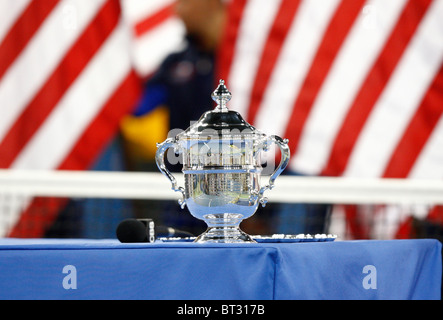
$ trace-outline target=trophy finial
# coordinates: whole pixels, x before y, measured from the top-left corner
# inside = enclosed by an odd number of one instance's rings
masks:
[[[218,86],[212,94],[211,96],[213,100],[217,103],[217,105],[216,109],[222,112],[227,112],[228,110],[226,103],[231,100],[232,96],[231,92],[229,92],[229,91],[225,85],[225,81],[222,79],[219,80],[219,84]]]

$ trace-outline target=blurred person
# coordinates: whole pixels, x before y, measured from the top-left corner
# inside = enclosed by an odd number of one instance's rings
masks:
[[[141,171],[157,171],[154,159],[156,148],[156,144],[165,140],[170,130],[177,129],[183,130],[189,127],[190,123],[199,119],[203,113],[211,109],[213,105],[211,97],[215,84],[215,54],[223,33],[226,13],[225,3],[221,0],[177,0],[174,5],[174,12],[183,23],[186,31],[183,49],[167,56],[158,69],[146,82],[143,94],[132,115],[128,115],[122,122],[122,133],[126,140],[128,159],[130,170]],[[166,208],[161,208],[161,219],[167,219],[163,223],[177,227],[184,225],[197,228],[194,232],[200,232],[205,225],[188,214],[183,214],[177,203],[171,201]],[[167,164],[170,172],[180,172],[181,164],[171,165]],[[167,212],[172,214],[163,214]]]
[[[203,113],[211,109],[213,104],[211,96],[215,83],[214,75],[215,63],[215,55],[224,27],[226,11],[224,1],[220,0],[177,0],[174,5],[174,12],[183,23],[186,31],[184,42],[184,48],[167,56],[158,69],[146,82],[144,92],[133,114],[126,117],[122,124],[123,133],[127,139],[130,146],[130,153],[135,161],[135,170],[144,170],[147,162],[152,164],[156,149],[156,143],[164,141],[170,129],[186,129],[192,121],[198,120]]]

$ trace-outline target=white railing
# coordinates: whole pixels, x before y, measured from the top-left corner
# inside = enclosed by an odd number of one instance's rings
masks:
[[[0,170],[0,194],[28,196],[40,196],[84,198],[156,199],[165,200],[179,198],[179,194],[171,190],[171,186],[167,178],[159,173],[145,172],[113,172],[91,171],[40,171]],[[396,204],[443,204],[443,180],[375,179],[366,179],[318,177],[280,176],[277,180],[275,188],[265,194],[270,202],[309,203],[369,204],[373,203]],[[183,174],[176,174],[179,185],[183,186]],[[262,182],[266,183],[265,176]]]

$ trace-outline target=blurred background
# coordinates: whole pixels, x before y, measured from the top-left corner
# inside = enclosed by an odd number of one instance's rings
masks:
[[[270,203],[240,225],[249,234],[335,233],[342,239],[443,238],[443,29],[443,0],[119,0],[0,0],[0,237],[95,238],[114,238],[117,224],[125,218],[152,218],[158,224],[185,230],[197,235],[205,230],[205,225],[180,208],[164,176],[165,192],[155,193],[162,185],[155,174],[160,175],[154,161],[156,145],[178,130],[186,128],[214,106],[210,96],[220,79],[224,79],[233,97],[228,107],[241,113],[247,121],[266,133],[288,138],[291,151],[290,163],[284,174],[281,190],[277,179],[276,188],[268,193]],[[311,197],[298,197],[306,188],[311,188]],[[180,165],[171,165],[170,170],[180,176]],[[53,173],[71,173],[59,180]],[[68,186],[72,192],[56,192]]]

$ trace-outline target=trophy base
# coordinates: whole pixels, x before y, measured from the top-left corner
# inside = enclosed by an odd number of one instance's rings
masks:
[[[243,218],[243,216],[239,214],[211,214],[204,216],[204,221],[208,224],[208,229],[203,233],[196,238],[194,242],[203,243],[256,243],[256,241],[252,239],[252,237],[240,229],[239,225]]]

